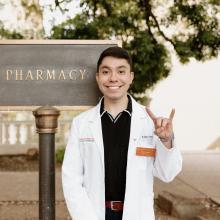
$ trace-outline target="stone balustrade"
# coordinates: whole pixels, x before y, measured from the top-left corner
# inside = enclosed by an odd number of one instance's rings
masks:
[[[28,149],[33,147],[38,148],[38,134],[36,133],[35,122],[36,121],[18,121],[0,120],[0,155],[3,154],[5,155],[10,154],[25,154]],[[71,122],[70,120],[62,120],[58,122],[59,124],[58,129],[56,135],[56,148],[63,147],[66,145],[68,137],[68,133],[70,128]]]

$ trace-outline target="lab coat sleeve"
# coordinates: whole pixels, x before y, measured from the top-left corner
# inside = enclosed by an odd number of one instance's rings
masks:
[[[169,182],[173,180],[178,173],[182,170],[182,157],[179,149],[176,145],[175,142],[175,138],[172,142],[172,148],[170,149],[166,148],[160,140],[155,134],[154,137],[154,142],[156,149],[156,154],[154,164],[153,174],[160,179],[165,182]]]
[[[67,207],[71,216],[75,220],[99,220],[90,201],[83,185],[83,162],[80,151],[79,144],[79,139],[77,125],[77,123],[74,119],[72,123],[69,139],[66,147],[64,159],[62,167],[62,181],[64,196],[66,201]]]

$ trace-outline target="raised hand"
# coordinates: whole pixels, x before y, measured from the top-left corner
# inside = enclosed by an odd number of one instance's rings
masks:
[[[172,146],[173,130],[172,121],[174,117],[175,112],[175,108],[174,110],[173,108],[170,114],[169,118],[157,117],[154,115],[152,111],[148,108],[146,108],[146,110],[148,114],[153,121],[155,126],[155,132],[154,132],[160,139],[167,148],[171,148]]]

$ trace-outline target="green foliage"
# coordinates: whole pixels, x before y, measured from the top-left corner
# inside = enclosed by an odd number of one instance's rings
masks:
[[[176,51],[180,58],[183,63],[188,62],[192,56],[198,60],[204,60],[212,58],[217,56],[220,48],[220,31],[219,18],[217,18],[217,13],[220,13],[220,5],[219,1],[201,1],[198,3],[190,4],[189,1],[179,0],[180,1],[175,1],[174,5],[170,9],[170,15],[168,19],[170,23],[177,23],[178,19],[184,21],[186,28],[191,29],[192,33],[184,36],[184,38],[188,38],[186,40],[182,40],[183,36],[176,34],[177,35],[173,35],[173,43]]]
[[[7,10],[8,9],[4,9],[4,6],[11,5],[14,12],[13,16],[15,17],[15,21],[16,21],[13,25],[9,18],[6,18],[2,17],[3,21],[0,20],[0,39],[42,39],[44,34],[44,32],[42,26],[42,18],[43,20],[42,8],[39,4],[39,1],[20,0],[19,3],[14,4],[12,0],[11,3],[7,3],[7,1],[2,1],[4,2],[0,4],[1,11],[3,10]],[[3,24],[4,19],[6,21],[7,25]],[[23,25],[21,27],[21,24],[25,24]],[[3,6],[2,8],[1,5]]]
[[[133,84],[131,88],[131,93],[136,94],[144,91],[149,88],[159,80],[165,77],[167,77],[170,70],[169,66],[170,62],[167,52],[166,48],[161,44],[157,43],[157,44],[154,43],[154,39],[152,39],[151,35],[143,31],[138,33],[137,33],[136,37],[128,44],[124,46],[130,51],[131,55],[134,65],[135,79],[136,83]]]
[[[97,39],[99,38],[97,29],[93,23],[91,23],[87,22],[87,17],[79,15],[75,15],[77,16],[73,19],[70,19],[58,26],[53,27],[53,33],[52,38],[55,39],[73,39],[73,36],[77,36],[76,40],[77,39]],[[79,28],[74,28],[76,26]]]
[[[122,40],[124,48],[128,49],[132,57],[134,63],[135,81],[131,88],[131,93],[138,95],[154,85],[160,80],[168,76],[171,68],[170,53],[165,43],[168,42],[172,45],[178,56],[181,62],[186,63],[192,58],[202,61],[218,55],[220,44],[220,32],[219,21],[216,14],[220,12],[220,6],[219,1],[215,0],[188,1],[186,0],[174,0],[172,5],[169,0],[157,0],[153,1],[147,0],[138,0],[140,1],[126,0],[109,1],[101,0],[81,0],[80,5],[82,8],[82,12],[72,19],[70,19],[60,25],[53,28],[51,38],[60,39],[117,39]],[[162,7],[168,11],[164,14],[156,14],[158,7]],[[176,29],[168,37],[167,34],[171,29]],[[62,3],[58,5],[61,7]]]
[[[3,24],[0,20],[0,39],[23,39],[23,36],[19,33],[15,31],[12,31],[5,29]]]
[[[64,158],[65,148],[61,148],[57,149],[55,154],[56,162],[58,163],[62,163]]]

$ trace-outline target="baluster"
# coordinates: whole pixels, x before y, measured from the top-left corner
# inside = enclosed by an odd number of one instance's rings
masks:
[[[60,124],[59,138],[59,143],[63,145],[64,144],[64,140],[65,128],[65,123],[61,123],[63,124]]]
[[[31,131],[32,139],[32,143],[39,145],[38,144],[38,137],[36,131],[35,125],[31,125]]]
[[[5,124],[5,144],[10,144],[9,139],[10,138],[9,133],[9,124],[7,121]]]
[[[32,126],[31,122],[28,122],[26,125],[27,132],[27,136],[25,137],[27,137],[26,142],[26,144],[32,144]]]
[[[0,144],[3,144],[3,124],[1,112],[0,114]]]
[[[21,131],[20,133],[21,124],[15,124],[16,132],[16,144],[21,144],[21,141],[20,138],[21,140],[20,135]]]

